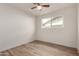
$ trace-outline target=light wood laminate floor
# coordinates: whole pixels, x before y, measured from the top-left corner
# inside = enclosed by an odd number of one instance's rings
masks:
[[[5,51],[1,52],[0,51],[0,56],[77,56],[78,55],[76,49],[71,48],[62,46],[61,45],[51,44],[46,42],[38,41],[33,41],[33,42],[19,46]]]

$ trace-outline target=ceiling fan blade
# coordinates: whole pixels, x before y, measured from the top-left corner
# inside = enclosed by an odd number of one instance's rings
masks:
[[[34,3],[32,4],[40,5],[40,3]]]
[[[51,7],[48,5],[41,5],[44,7]]]
[[[33,7],[30,9],[35,9],[36,7],[37,6]]]

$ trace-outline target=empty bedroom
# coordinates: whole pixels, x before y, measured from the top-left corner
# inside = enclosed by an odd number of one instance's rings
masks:
[[[0,56],[78,56],[79,54],[79,28],[78,30],[79,26],[78,27],[79,20],[79,4],[77,3],[0,3]]]

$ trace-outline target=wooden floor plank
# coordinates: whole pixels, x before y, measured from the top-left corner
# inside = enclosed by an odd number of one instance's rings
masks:
[[[24,44],[24,45],[13,48],[6,51],[0,52],[0,56],[77,56],[78,55],[76,50],[74,50],[74,49],[61,46],[60,45],[52,44],[40,41],[33,41],[33,42],[26,44]]]

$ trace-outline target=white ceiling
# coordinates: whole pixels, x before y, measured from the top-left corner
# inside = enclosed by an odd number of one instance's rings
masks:
[[[48,8],[43,8],[41,11],[36,9],[30,9],[34,6],[33,5],[32,3],[15,3],[17,4],[13,3],[11,4],[10,5],[15,7],[23,11],[28,12],[36,16],[37,16],[49,13],[62,8],[68,6],[73,5],[75,4],[67,3],[41,3],[44,4],[49,4],[51,6]]]

